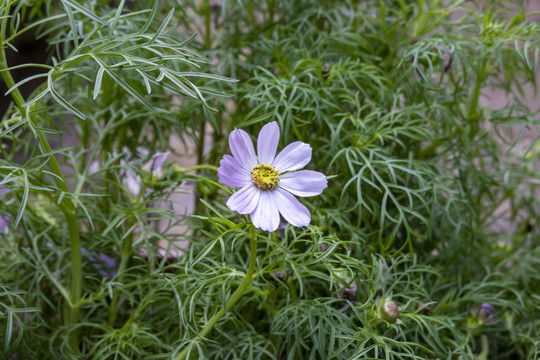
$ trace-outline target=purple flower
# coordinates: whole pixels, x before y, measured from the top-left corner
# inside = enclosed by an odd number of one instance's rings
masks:
[[[241,189],[231,196],[226,203],[228,208],[241,214],[249,214],[255,227],[268,231],[275,231],[280,225],[280,213],[286,221],[295,226],[300,227],[309,225],[311,219],[309,210],[296,199],[294,195],[301,197],[307,197],[319,195],[327,186],[327,181],[325,175],[319,172],[308,170],[295,171],[303,168],[310,162],[312,150],[310,146],[299,141],[288,144],[276,157],[276,151],[279,143],[280,131],[276,122],[272,122],[265,125],[259,133],[257,145],[257,157],[251,139],[245,131],[236,129],[229,135],[229,145],[233,156],[225,155],[221,161],[218,173],[221,182],[232,187],[241,187]]]

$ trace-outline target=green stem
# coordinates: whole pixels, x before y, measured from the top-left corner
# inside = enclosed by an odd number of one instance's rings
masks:
[[[294,283],[294,282],[291,278],[287,283],[288,289],[289,287],[289,292],[291,297],[291,301],[294,303],[298,298]]]
[[[194,170],[201,170],[205,169],[210,170],[217,172],[217,168],[216,166],[200,164],[201,165],[196,165],[191,167],[185,168],[181,168],[179,169],[183,172],[186,172]]]
[[[71,298],[71,305],[68,305],[70,309],[69,314],[69,324],[73,325],[78,323],[80,319],[80,311],[82,291],[82,261],[81,257],[79,228],[74,211],[64,211],[67,223],[70,240],[71,250],[72,273],[71,290],[70,296]],[[79,327],[70,332],[70,346],[76,351],[78,351],[79,345]]]
[[[251,249],[250,254],[250,261],[247,273],[237,289],[226,304],[225,308],[221,308],[219,312],[216,313],[202,329],[197,337],[190,342],[193,344],[197,341],[203,340],[213,328],[218,321],[224,316],[225,312],[230,310],[238,301],[241,298],[249,284],[251,283],[256,264],[256,237],[255,228],[251,226],[250,239],[250,245]],[[188,345],[174,360],[184,360],[191,351],[192,346]]]
[[[72,325],[79,322],[82,291],[82,273],[79,229],[75,213],[76,212],[75,205],[64,196],[58,204],[66,219],[70,241],[71,249],[72,273],[70,298],[72,303],[66,302],[66,306],[68,309],[67,324]],[[13,87],[16,84],[9,70],[5,70],[8,66],[5,51],[5,33],[8,19],[4,17],[0,30],[0,67],[2,76],[8,89]],[[48,160],[51,169],[57,178],[56,182],[60,190],[65,193],[69,193],[69,189],[66,183],[65,178],[55,157],[51,155]],[[33,116],[29,114],[29,120],[38,135],[43,154],[50,154],[52,150],[44,134],[41,130]],[[23,108],[25,101],[18,88],[10,92],[21,115],[25,117],[25,112]],[[74,351],[78,353],[79,343],[79,335],[77,330],[70,332],[69,343]],[[9,14],[9,5],[4,9],[4,14]]]
[[[212,31],[211,27],[212,5],[210,1],[206,0],[204,5],[205,19],[205,47],[209,50],[211,46],[211,31]],[[203,124],[205,123],[204,121]]]
[[[205,20],[205,24],[204,45],[208,51],[211,47],[211,25],[212,7],[210,1],[206,0],[201,6],[201,11],[204,12]],[[199,142],[197,145],[197,164],[201,164],[203,160],[206,131],[206,121],[202,120],[200,124],[199,133]]]
[[[126,236],[124,247],[121,254],[121,261],[118,270],[119,277],[118,282],[122,284],[124,277],[124,272],[131,256],[132,240],[132,234]],[[116,317],[117,313],[117,309],[119,296],[117,288],[114,288],[113,295],[111,305],[109,309],[108,324],[113,327]],[[128,229],[132,227],[133,223],[134,222],[130,222]]]
[[[478,123],[477,108],[479,101],[479,99],[485,78],[485,74],[487,63],[487,58],[484,58],[480,71],[478,72],[475,86],[471,94],[467,114],[467,120],[469,123],[471,129],[470,136],[471,140],[477,134],[478,130]]]
[[[482,350],[480,354],[474,359],[478,360],[487,360],[489,355],[489,342],[488,337],[484,334],[482,334],[481,337],[481,344]]]

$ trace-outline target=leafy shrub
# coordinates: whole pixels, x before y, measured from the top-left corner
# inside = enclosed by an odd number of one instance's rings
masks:
[[[140,1],[8,0],[0,3],[0,68],[9,105],[1,121],[0,202],[0,355],[8,359],[446,359],[537,359],[540,355],[540,269],[538,178],[538,109],[528,108],[524,100],[535,86],[540,48],[540,29],[521,1],[364,1],[344,0]],[[280,130],[279,150],[298,140],[311,146],[312,162],[305,168],[327,174],[328,187],[319,196],[301,200],[311,215],[310,226],[284,225],[271,232],[254,228],[250,216],[240,215],[225,206],[234,189],[223,184],[216,170],[229,150],[229,135],[240,128],[254,139],[262,127],[275,121]],[[47,42],[47,63],[12,64],[7,59],[25,38]],[[180,192],[197,198],[192,214],[178,214]],[[494,108],[483,98],[495,90],[504,94],[505,102]],[[174,161],[180,156],[194,161],[196,165],[182,167]],[[28,95],[21,90],[28,84],[34,87]]]

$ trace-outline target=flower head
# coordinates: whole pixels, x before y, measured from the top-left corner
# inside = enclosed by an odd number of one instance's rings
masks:
[[[242,214],[249,214],[255,227],[268,231],[275,231],[280,226],[280,213],[286,221],[295,226],[300,227],[309,225],[311,219],[309,210],[297,200],[294,196],[305,197],[320,195],[327,186],[326,176],[319,172],[308,170],[300,170],[310,162],[312,150],[309,145],[299,141],[291,143],[276,155],[280,135],[280,131],[276,122],[272,122],[265,125],[258,134],[257,155],[250,137],[245,131],[236,129],[229,135],[229,145],[232,155],[225,155],[221,161],[218,170],[220,181],[229,186],[242,188],[228,199],[227,206],[232,210]]]

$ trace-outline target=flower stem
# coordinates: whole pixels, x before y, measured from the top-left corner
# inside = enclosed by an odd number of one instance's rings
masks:
[[[131,256],[132,238],[132,234],[126,236],[123,251],[122,249],[120,264],[118,270],[119,277],[117,281],[121,284],[124,279],[124,272]],[[108,323],[110,326],[114,326],[114,322],[116,318],[119,295],[117,287],[113,291],[113,295],[111,305],[109,309]]]
[[[487,360],[489,355],[489,342],[488,337],[484,334],[482,334],[481,337],[481,352],[477,357],[476,355],[475,360]]]
[[[217,167],[212,165],[211,165],[199,164],[201,165],[197,165],[185,168],[181,168],[182,173],[183,172],[186,172],[194,170],[204,170],[202,169],[212,170],[216,172],[217,172]]]
[[[66,302],[67,313],[66,324],[71,325],[78,323],[80,318],[80,311],[82,291],[82,274],[79,227],[76,217],[76,209],[73,203],[64,196],[58,205],[65,216],[68,228],[71,250],[72,273],[71,284],[70,302]],[[16,84],[9,70],[5,53],[6,43],[5,37],[10,5],[8,4],[4,10],[5,17],[0,28],[0,70],[5,83],[9,90]],[[51,169],[57,179],[57,184],[60,190],[64,193],[68,193],[69,189],[66,183],[65,178],[57,161],[54,155],[49,155],[48,160]],[[29,120],[38,135],[43,155],[51,154],[52,150],[43,132],[32,115],[29,115]],[[11,93],[12,97],[22,116],[26,115],[23,109],[25,100],[17,87]],[[78,330],[74,329],[69,336],[69,344],[75,352],[78,352],[79,344],[79,337]]]
[[[251,283],[256,264],[256,236],[255,229],[252,225],[250,233],[250,261],[247,273],[237,289],[226,304],[225,308],[221,308],[219,312],[216,313],[201,330],[196,338],[191,341],[191,344],[204,339],[213,328],[218,321],[224,316],[225,312],[230,310],[238,301],[242,296],[249,284]],[[191,350],[192,346],[188,345],[174,360],[184,360]]]
[[[469,104],[467,114],[467,120],[470,126],[470,138],[472,139],[477,134],[479,125],[478,123],[477,108],[479,101],[479,99],[485,78],[485,74],[487,63],[487,57],[482,62],[481,68],[477,75],[476,84],[472,91],[471,96],[469,100]]]

